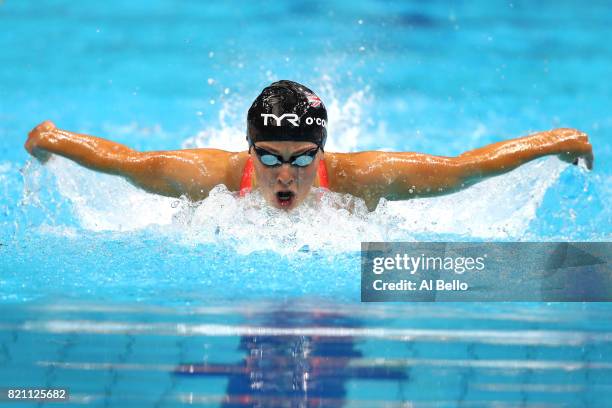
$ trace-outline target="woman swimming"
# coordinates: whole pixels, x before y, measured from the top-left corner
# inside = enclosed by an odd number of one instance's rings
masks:
[[[460,190],[486,178],[508,172],[529,161],[548,155],[556,155],[563,160],[574,163],[582,157],[590,170],[593,162],[592,147],[586,134],[577,130],[564,128],[537,133],[524,137],[496,143],[452,157],[434,156],[420,153],[367,151],[352,153],[324,152],[327,130],[327,113],[324,105],[317,95],[306,87],[295,82],[284,80],[267,86],[255,100],[247,114],[248,151],[232,152],[209,148],[168,151],[139,152],[109,140],[60,130],[50,121],[43,122],[30,132],[24,148],[43,163],[53,154],[58,154],[96,171],[122,176],[135,185],[149,192],[176,197],[184,195],[195,202],[204,199],[212,188],[222,183],[232,190],[244,194],[257,187],[269,204],[287,211],[301,205],[313,186],[362,198],[371,211],[376,207],[380,199],[397,200],[445,194]]]

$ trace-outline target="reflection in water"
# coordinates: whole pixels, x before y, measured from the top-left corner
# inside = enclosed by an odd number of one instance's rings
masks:
[[[343,405],[346,394],[346,382],[351,379],[388,380],[403,380],[407,378],[405,370],[388,367],[363,367],[350,364],[352,360],[362,357],[362,353],[357,349],[354,339],[341,333],[342,328],[361,328],[360,320],[338,313],[277,310],[268,312],[257,321],[258,324],[277,328],[332,327],[338,328],[338,336],[258,335],[241,337],[239,349],[245,352],[244,360],[236,364],[214,364],[204,363],[182,364],[176,370],[176,374],[191,376],[224,376],[228,378],[224,407],[265,406],[317,407],[319,406],[338,407]]]

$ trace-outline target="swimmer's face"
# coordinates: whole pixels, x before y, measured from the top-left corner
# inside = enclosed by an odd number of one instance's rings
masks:
[[[264,165],[255,150],[251,148],[250,153],[253,157],[254,168],[257,186],[269,204],[279,209],[290,210],[300,205],[308,195],[316,178],[319,161],[323,156],[323,152],[319,149],[310,164],[304,167],[300,167],[284,163],[279,166],[271,167]],[[256,147],[278,156],[282,156],[283,160],[289,160],[303,153],[311,152],[318,147],[315,143],[307,142],[278,141],[280,142],[257,142]]]

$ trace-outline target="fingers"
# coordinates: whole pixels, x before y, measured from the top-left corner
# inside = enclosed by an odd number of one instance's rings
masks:
[[[581,159],[583,159],[586,167],[588,170],[592,170],[593,168],[593,157],[591,156],[583,156],[585,157],[577,158],[571,163],[574,165],[579,165],[580,158]]]
[[[584,156],[586,166],[588,170],[592,170],[593,168],[594,157],[591,151],[588,154]]]
[[[24,148],[31,154],[37,158],[43,163],[48,160],[50,154],[39,149],[39,145],[44,137],[46,133],[50,132],[56,129],[55,125],[52,121],[46,120],[38,125],[33,129],[29,133]]]
[[[38,125],[36,129],[38,129],[41,131],[50,131],[56,128],[55,124],[51,121],[49,120],[47,120]]]
[[[41,123],[31,130],[28,134],[28,139],[29,139],[33,138],[43,133],[51,131],[55,129],[56,128],[54,123],[48,120]]]
[[[48,120],[46,120],[43,124],[47,129],[48,130],[55,129],[56,127],[56,126],[52,121]]]
[[[586,134],[584,134],[585,139],[584,141],[586,145],[585,148],[585,152],[583,156],[582,156],[585,161],[586,166],[588,170],[592,170],[593,167],[594,157],[592,149],[592,146],[588,140],[588,138]]]
[[[563,160],[578,166],[581,159],[584,160],[585,167],[589,170],[592,170],[594,159],[592,146],[586,133],[578,131],[574,131],[570,138],[565,145],[566,150],[558,156]],[[559,133],[569,134],[570,129],[559,129]]]
[[[46,120],[35,127],[29,134],[46,132],[54,130],[56,128],[55,124],[51,121],[50,120]]]
[[[589,142],[588,135],[583,132],[579,132],[579,140],[583,145],[583,152],[580,157],[583,159],[588,170],[592,170],[593,167],[594,157],[591,143]]]
[[[589,151],[584,154],[580,156],[575,158],[572,162],[573,165],[578,165],[580,160],[580,159],[584,160],[585,165],[588,170],[592,170],[593,168],[594,157],[591,151]]]
[[[32,155],[42,164],[44,164],[50,159],[51,155],[50,153],[37,149],[33,151]]]

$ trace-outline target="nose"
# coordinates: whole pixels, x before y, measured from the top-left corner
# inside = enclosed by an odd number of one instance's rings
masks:
[[[282,185],[287,186],[291,185],[295,180],[294,174],[293,170],[289,164],[286,163],[281,165],[277,176],[277,181],[279,181]]]

